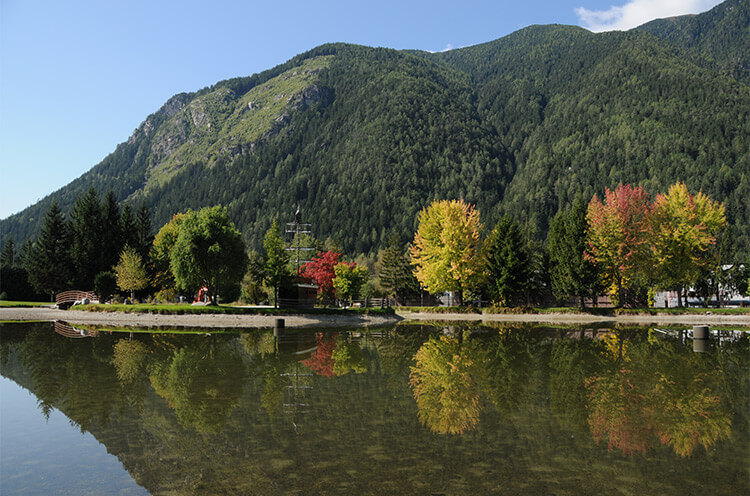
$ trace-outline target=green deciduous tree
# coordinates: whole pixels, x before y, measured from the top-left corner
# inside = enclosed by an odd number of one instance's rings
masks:
[[[175,244],[170,254],[172,268],[177,284],[181,287],[196,290],[204,285],[207,289],[211,300],[215,305],[218,289],[223,285],[238,284],[244,275],[247,263],[244,241],[229,217],[225,208],[217,206],[210,208],[205,208],[197,212],[189,211],[181,223]]]
[[[161,228],[154,238],[152,252],[151,250],[154,274],[154,285],[160,290],[164,291],[173,289],[177,289],[171,266],[171,252],[176,242],[179,232],[180,225],[184,218],[184,214],[179,213],[174,215],[170,221]]]
[[[292,275],[289,264],[290,256],[285,246],[280,229],[276,220],[274,220],[272,225],[266,233],[264,240],[265,259],[263,265],[264,279],[273,289],[273,300],[276,308],[279,304],[279,293],[282,286]]]
[[[341,262],[334,266],[335,277],[333,280],[333,286],[335,290],[336,297],[340,300],[348,300],[350,304],[359,294],[362,288],[369,279],[369,273],[365,267],[355,265],[355,263]]]
[[[481,278],[483,269],[483,260],[479,253],[481,225],[479,218],[479,213],[472,205],[460,200],[445,200],[434,202],[419,213],[418,220],[419,224],[410,252],[415,275],[424,288],[433,293],[456,291],[461,305],[464,290],[474,289]]]
[[[142,259],[135,249],[127,245],[122,252],[118,263],[114,268],[118,287],[124,291],[129,291],[131,295],[131,299],[134,299],[134,292],[147,287],[150,281]]]

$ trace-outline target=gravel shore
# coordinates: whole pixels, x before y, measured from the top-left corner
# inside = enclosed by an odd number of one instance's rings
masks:
[[[216,328],[265,328],[274,327],[276,319],[284,319],[284,327],[369,326],[396,323],[401,318],[394,316],[372,315],[306,315],[302,314],[270,316],[264,315],[198,314],[168,315],[144,313],[95,312],[72,310],[62,310],[44,307],[42,308],[0,308],[0,321],[25,321],[32,320],[51,321],[62,320],[72,324],[103,325],[134,327],[174,327],[197,328],[209,327]]]
[[[140,313],[94,312],[38,307],[34,308],[0,308],[0,321],[22,321],[35,320],[48,321],[63,320],[73,324],[105,325],[129,327],[177,327],[196,328],[209,327],[264,328],[273,327],[276,319],[282,318],[286,327],[373,326],[390,324],[403,320],[430,321],[520,322],[570,324],[616,323],[638,325],[669,325],[750,326],[750,315],[699,314],[677,315],[639,315],[599,316],[584,314],[448,314],[426,313],[398,313],[392,316],[376,315],[318,315],[302,314],[273,316],[255,315],[202,314],[196,315],[165,315]]]

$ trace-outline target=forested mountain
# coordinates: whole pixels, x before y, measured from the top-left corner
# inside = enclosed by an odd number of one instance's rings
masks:
[[[146,202],[157,227],[168,221],[175,212],[222,203],[252,246],[258,247],[273,218],[289,223],[298,204],[318,239],[333,238],[349,252],[366,252],[385,244],[391,229],[405,239],[413,235],[418,211],[435,199],[462,198],[476,204],[489,228],[505,213],[511,214],[539,239],[543,239],[552,216],[580,193],[587,198],[619,183],[642,184],[653,196],[679,180],[725,203],[739,257],[750,258],[750,85],[747,81],[749,0],[729,0],[704,14],[654,22],[628,32],[593,33],[570,26],[532,26],[490,43],[437,54],[338,44],[320,46],[262,74],[220,82],[195,93],[177,95],[144,121],[129,139],[88,173],[26,210],[0,222],[0,237],[13,236],[18,244],[33,236],[54,198],[68,212],[77,196],[92,186],[103,193],[111,189],[120,201]]]

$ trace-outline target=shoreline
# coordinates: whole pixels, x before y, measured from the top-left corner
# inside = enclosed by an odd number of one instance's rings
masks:
[[[189,314],[177,315],[144,313],[98,312],[71,310],[62,310],[47,307],[21,308],[0,308],[0,321],[65,321],[73,324],[90,325],[106,325],[132,327],[180,327],[193,328],[212,327],[235,328],[273,328],[277,319],[283,319],[285,327],[295,328],[336,326],[374,326],[394,324],[401,321],[458,322],[497,322],[520,323],[561,324],[577,325],[586,324],[679,325],[739,326],[750,327],[750,315],[700,314],[670,315],[633,315],[601,316],[585,314],[558,313],[546,314],[483,314],[398,312],[394,315],[325,315],[300,313],[285,315],[221,314]]]

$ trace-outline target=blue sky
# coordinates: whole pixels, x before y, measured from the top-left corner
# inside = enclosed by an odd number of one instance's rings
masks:
[[[438,0],[360,2],[337,0],[236,1],[148,0],[80,1],[0,0],[0,219],[16,213],[83,174],[128,138],[137,126],[174,94],[194,91],[227,78],[250,75],[278,65],[297,54],[327,42],[345,42],[402,49],[442,50],[468,46],[500,38],[528,25],[557,23],[582,26],[593,31],[627,29],[656,18],[703,12],[721,2],[715,0],[465,0],[461,2]]]

